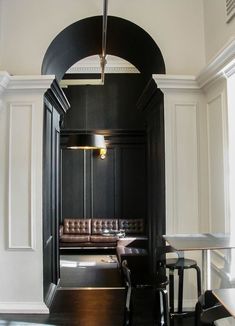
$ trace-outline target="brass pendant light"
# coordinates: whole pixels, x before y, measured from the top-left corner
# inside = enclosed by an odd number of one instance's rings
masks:
[[[67,148],[70,149],[81,149],[86,150],[99,149],[106,148],[105,140],[103,135],[95,134],[72,134],[74,135],[70,135],[67,144]]]

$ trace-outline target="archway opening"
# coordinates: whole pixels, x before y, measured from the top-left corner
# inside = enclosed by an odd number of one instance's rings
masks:
[[[105,86],[75,86],[64,90],[71,104],[71,108],[65,118],[64,125],[61,132],[63,172],[63,184],[67,190],[62,188],[63,207],[60,222],[69,215],[75,217],[96,218],[101,216],[109,218],[114,217],[120,218],[124,217],[133,218],[144,216],[149,241],[148,245],[151,263],[154,267],[154,251],[159,242],[159,236],[165,232],[165,189],[164,166],[164,129],[163,96],[156,86],[152,79],[152,74],[165,73],[165,64],[160,49],[148,33],[134,23],[118,17],[108,16],[107,54],[117,56],[126,60],[136,67],[140,73],[131,75],[117,74],[107,76]],[[69,26],[56,36],[46,51],[42,66],[42,74],[54,74],[59,82],[66,74],[69,68],[82,59],[92,55],[101,54],[102,16],[96,16],[83,19]],[[108,141],[108,159],[102,163],[92,152],[72,152],[63,147],[69,134],[83,130],[84,114],[88,114],[87,126],[89,130],[102,130],[105,134]],[[82,174],[76,173],[77,166],[81,167]],[[85,74],[79,74],[79,78],[86,78]],[[75,74],[69,78],[77,78]]]

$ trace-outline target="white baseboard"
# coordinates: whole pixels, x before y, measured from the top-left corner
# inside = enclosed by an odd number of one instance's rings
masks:
[[[45,303],[43,302],[20,302],[22,303],[16,302],[0,302],[0,313],[17,313],[22,314],[20,313],[33,314],[49,314],[49,310]]]

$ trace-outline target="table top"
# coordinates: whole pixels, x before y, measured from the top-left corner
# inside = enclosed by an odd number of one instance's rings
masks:
[[[235,288],[228,288],[226,289],[220,289],[214,290],[212,291],[214,295],[219,301],[228,311],[234,318],[235,316],[235,299],[234,301],[235,295]]]
[[[182,251],[201,250],[206,249],[210,250],[217,249],[228,249],[235,248],[235,239],[228,234],[222,233],[200,233],[196,234],[181,234],[167,235],[163,235],[163,238],[168,242],[170,246],[176,250]]]

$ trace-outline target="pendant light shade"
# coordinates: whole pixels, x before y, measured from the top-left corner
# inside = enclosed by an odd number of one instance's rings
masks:
[[[93,149],[97,149],[106,148],[105,140],[103,135],[93,134],[72,134],[74,135],[70,135],[68,139],[67,146],[68,149],[86,149],[90,150]]]

